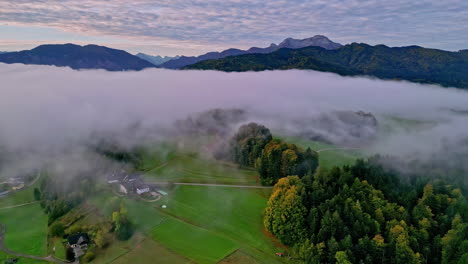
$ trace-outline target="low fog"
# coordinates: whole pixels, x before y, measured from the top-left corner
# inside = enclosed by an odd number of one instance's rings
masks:
[[[164,139],[172,134],[175,121],[184,119],[191,115],[215,108],[244,109],[248,114],[245,121],[257,121],[272,129],[273,133],[300,135],[303,129],[323,129],[308,121],[322,114],[340,111],[360,111],[373,114],[377,119],[380,128],[387,127],[389,131],[379,134],[375,143],[368,143],[358,146],[372,153],[400,155],[432,155],[449,146],[462,147],[459,142],[466,139],[468,132],[468,92],[455,89],[397,81],[384,81],[366,78],[342,77],[335,74],[296,70],[237,73],[229,73],[210,71],[176,71],[157,69],[150,69],[138,72],[108,72],[100,70],[75,71],[67,68],[0,64],[0,163],[0,175],[9,174],[16,170],[25,170],[51,163],[59,157],[63,161],[69,155],[71,160],[63,163],[83,167],[89,159],[94,164],[97,157],[88,155],[87,146],[108,135],[118,135],[119,145],[130,146]],[[421,121],[418,129],[407,129],[396,122],[395,117]],[[346,136],[346,129],[337,127],[332,131],[324,130],[335,137]],[[77,161],[77,154],[82,160]]]

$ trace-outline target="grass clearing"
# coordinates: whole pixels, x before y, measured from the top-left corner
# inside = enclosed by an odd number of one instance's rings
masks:
[[[37,182],[32,186],[31,186],[19,191],[13,192],[3,197],[0,197],[0,208],[16,205],[21,204],[32,202],[36,201],[34,200],[33,189],[38,186],[38,182]]]
[[[109,263],[116,264],[125,264],[130,263],[137,264],[156,263],[179,264],[188,264],[193,262],[169,250],[151,239],[147,238],[130,251],[127,253],[117,258]]]
[[[175,217],[181,219],[186,222],[214,232],[235,241],[241,247],[262,259],[268,260],[267,263],[274,263],[278,262],[272,257],[278,249],[274,244],[270,238],[263,233],[262,212],[266,205],[270,190],[268,189],[247,189],[223,187],[191,186],[176,186],[168,196],[157,203],[168,205],[166,209],[159,209],[170,217]]]
[[[0,210],[0,222],[4,224],[6,227],[5,243],[8,248],[14,251],[37,256],[47,256],[47,216],[43,211],[39,204],[37,203],[14,208]]]
[[[128,253],[132,248],[140,242],[139,240],[140,236],[133,236],[129,241],[125,241],[113,240],[111,244],[106,248],[97,252],[96,257],[92,262],[93,263],[104,264],[111,263],[121,257]]]
[[[168,217],[158,226],[153,229],[152,234],[153,238],[174,251],[191,259],[200,264],[207,263],[216,263],[238,248],[238,246],[234,241],[218,235],[206,229],[199,228],[174,218]]]
[[[330,169],[335,166],[341,166],[349,164],[353,164],[358,158],[362,158],[365,156],[359,150],[343,149],[338,149],[336,150],[327,150],[319,152],[319,166],[326,169]],[[338,146],[333,145],[320,142],[291,137],[283,139],[287,142],[295,144],[305,149],[309,147],[315,151],[324,149],[339,148]]]
[[[199,183],[237,184],[253,185],[257,184],[258,174],[255,170],[241,170],[229,163],[224,163],[192,157],[188,155],[178,155],[167,162],[165,165],[149,171],[144,176],[145,180],[150,181],[165,181],[176,182]]]
[[[264,262],[259,262],[257,259],[250,255],[240,250],[237,250],[237,251],[227,257],[218,263],[221,264],[259,264]]]
[[[53,238],[50,245],[51,247],[51,251],[55,257],[62,260],[66,260],[66,249],[62,239],[60,238]]]

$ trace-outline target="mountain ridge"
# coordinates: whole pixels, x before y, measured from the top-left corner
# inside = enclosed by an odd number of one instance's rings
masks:
[[[256,47],[252,47],[247,50],[244,50],[232,48],[219,52],[209,52],[205,54],[198,56],[193,56],[189,57],[185,56],[182,56],[178,59],[172,60],[164,63],[159,66],[164,68],[175,69],[182,68],[186,66],[194,64],[201,61],[224,58],[230,56],[236,56],[245,54],[262,53],[270,53],[282,48],[290,48],[294,49],[301,48],[309,46],[319,46],[326,49],[330,49],[330,50],[339,48],[343,45],[332,41],[325,36],[321,35],[316,35],[309,38],[302,39],[298,39],[288,38],[284,40],[278,45],[273,43],[268,47],[262,48]]]
[[[42,65],[51,65],[63,67],[69,67],[76,70],[83,69],[104,69],[110,71],[141,70],[147,68],[155,67],[154,65],[144,60],[125,51],[92,44],[82,46],[68,43],[66,44],[51,44],[41,45],[29,50],[11,52],[0,54],[0,62],[9,64],[16,63]]]
[[[353,43],[334,50],[329,50],[319,47],[307,47],[299,49],[289,49],[283,48],[268,54],[246,54],[238,56],[199,62],[183,69],[193,69],[230,71],[254,71],[288,69],[307,69],[353,76],[360,75],[376,77],[382,79],[395,79],[421,83],[436,84],[468,89],[468,52],[462,51],[455,52],[424,48],[418,46],[396,47],[390,47],[383,45],[372,46],[364,43]]]

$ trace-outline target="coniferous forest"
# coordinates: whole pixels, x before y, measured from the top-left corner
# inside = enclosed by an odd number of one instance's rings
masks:
[[[463,264],[468,263],[468,205],[462,189],[454,185],[443,176],[431,177],[422,174],[406,176],[386,165],[391,157],[374,156],[366,160],[357,160],[355,164],[335,167],[328,171],[318,167],[318,154],[310,149],[304,150],[295,145],[272,138],[270,131],[263,126],[253,123],[241,127],[231,142],[232,160],[244,166],[254,166],[259,172],[263,185],[275,185],[264,212],[264,227],[285,245],[289,247],[292,258],[304,263],[444,263]]]

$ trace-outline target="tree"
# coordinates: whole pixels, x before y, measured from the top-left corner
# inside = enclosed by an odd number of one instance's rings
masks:
[[[266,144],[258,161],[257,168],[261,178],[262,184],[267,185],[273,185],[281,178],[290,175],[296,175],[302,178],[303,177],[314,172],[318,165],[318,154],[309,149],[305,152],[300,148],[293,144],[288,144],[279,140],[275,139]]]
[[[53,236],[60,237],[64,235],[64,231],[65,231],[64,225],[60,222],[56,222],[50,226],[50,234]]]
[[[89,250],[83,255],[82,260],[86,263],[88,263],[92,261],[93,259],[94,261],[95,255],[91,250]]]
[[[442,253],[442,263],[445,264],[459,263],[462,259],[467,259],[468,245],[468,223],[464,223],[460,215],[456,215],[452,222],[452,229],[448,231],[446,235],[442,239],[442,246],[443,244]]]
[[[127,240],[132,236],[133,232],[133,225],[130,220],[127,211],[123,208],[122,208],[118,211],[113,212],[112,216],[112,220],[114,231],[116,235],[119,240]]]
[[[275,186],[266,207],[264,221],[265,227],[283,243],[287,245],[293,245],[304,241],[307,235],[305,220],[307,213],[306,207],[302,204],[301,193],[304,189],[303,184],[297,176],[289,176],[284,178],[281,178]]]
[[[37,201],[41,200],[41,194],[40,190],[36,187],[35,187],[33,192],[34,196],[34,199]]]
[[[94,241],[97,247],[102,248],[104,248],[108,246],[110,241],[107,233],[101,230],[99,230],[96,234]]]
[[[254,167],[256,161],[258,157],[260,157],[262,151],[266,144],[272,140],[272,136],[268,128],[262,125],[255,123],[249,123],[249,124],[241,126],[236,134],[230,141],[230,147],[232,151],[233,160],[242,166],[247,166]]]
[[[72,234],[74,234],[79,233],[83,231],[83,227],[82,226],[78,224],[75,224],[73,225],[69,228],[67,233],[71,235]]]
[[[336,263],[339,264],[351,264],[351,263],[348,259],[348,257],[345,251],[337,251],[335,255]]]

